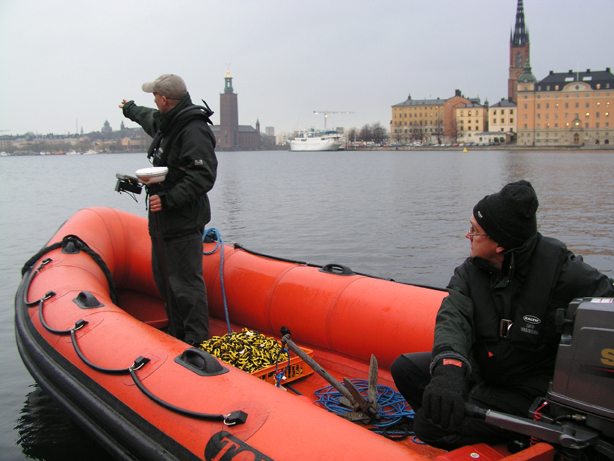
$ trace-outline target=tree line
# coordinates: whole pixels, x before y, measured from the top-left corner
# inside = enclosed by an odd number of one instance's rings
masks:
[[[366,124],[361,128],[351,128],[345,131],[346,142],[372,142],[376,144],[382,144],[388,141],[389,137],[387,129],[377,122],[370,125]]]

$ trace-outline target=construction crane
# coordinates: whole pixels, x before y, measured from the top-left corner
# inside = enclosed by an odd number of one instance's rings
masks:
[[[324,114],[324,130],[326,130],[326,124],[328,116],[328,114],[350,114],[355,112],[343,111],[313,111],[314,114]]]

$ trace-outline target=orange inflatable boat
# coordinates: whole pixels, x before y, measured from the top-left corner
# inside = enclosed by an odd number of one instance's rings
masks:
[[[275,385],[270,377],[286,365],[282,363],[267,375],[249,374],[162,332],[168,321],[151,273],[150,246],[146,219],[109,208],[87,208],[75,214],[52,237],[47,247],[27,263],[16,297],[16,332],[18,349],[27,368],[39,384],[117,459],[164,460],[426,460],[446,454],[409,437],[397,442],[369,430],[365,422],[352,422],[328,411],[315,401],[314,391],[328,385],[326,375],[340,381],[362,379],[373,382],[372,354],[378,362],[377,384],[394,387],[388,369],[399,353],[431,349],[435,316],[446,291],[402,284],[353,273],[349,269],[335,265],[318,267],[261,256],[237,247],[205,242],[203,260],[211,320],[211,336],[247,328],[281,340],[282,326],[290,329],[289,343],[297,344],[308,358],[294,357],[297,366],[290,384]],[[552,447],[541,443],[514,460],[551,454]],[[314,360],[317,373],[311,372],[308,359]],[[476,446],[469,453],[480,452]]]

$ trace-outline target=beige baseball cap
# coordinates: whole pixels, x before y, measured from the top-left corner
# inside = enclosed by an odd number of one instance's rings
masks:
[[[184,80],[179,76],[172,74],[163,74],[152,82],[147,82],[142,85],[142,91],[149,93],[157,93],[170,99],[179,100],[186,96],[187,90]]]

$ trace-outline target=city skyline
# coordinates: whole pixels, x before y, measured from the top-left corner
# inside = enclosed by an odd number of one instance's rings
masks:
[[[0,4],[0,58],[8,71],[0,74],[0,87],[4,102],[0,106],[0,130],[0,134],[98,132],[106,119],[116,131],[123,119],[127,127],[134,127],[116,107],[123,98],[134,99],[139,104],[153,106],[153,97],[141,91],[141,84],[169,71],[183,76],[195,104],[203,97],[215,112],[212,123],[219,124],[219,96],[223,91],[226,72],[230,70],[239,105],[239,124],[254,126],[258,119],[262,127],[274,127],[276,133],[324,127],[324,116],[313,111],[347,111],[353,113],[328,115],[327,126],[357,127],[378,122],[388,129],[392,106],[408,98],[450,98],[458,88],[467,97],[495,103],[507,97],[510,34],[514,26],[517,0],[468,0],[462,3],[445,0],[371,3],[364,1],[317,2],[246,1],[215,2],[177,1],[171,11],[159,1],[143,2],[94,1],[84,4],[71,0],[53,2],[6,0]],[[531,66],[538,81],[552,72],[603,70],[614,65],[614,58],[608,34],[614,2],[603,0],[587,0],[580,5],[569,0],[524,0],[524,11],[531,44]]]

